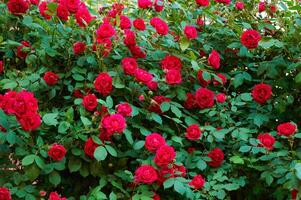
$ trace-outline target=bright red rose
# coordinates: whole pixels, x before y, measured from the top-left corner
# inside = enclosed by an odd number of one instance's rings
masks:
[[[296,133],[297,129],[297,126],[294,124],[290,122],[286,122],[286,123],[279,124],[277,127],[277,131],[278,135],[284,136],[288,137]]]
[[[59,80],[60,76],[59,78],[59,75],[58,75],[53,72],[49,71],[45,73],[43,77],[43,78],[47,85],[52,86],[57,84]]]
[[[270,5],[270,10],[272,13],[276,13],[277,11],[277,6],[275,5]]]
[[[95,17],[92,16],[89,11],[85,4],[86,3],[81,3],[75,15],[76,20],[77,24],[81,27],[85,27],[91,23],[91,22]]]
[[[120,27],[122,30],[126,29],[130,29],[131,27],[131,19],[130,21],[129,17],[122,15],[120,17]]]
[[[16,95],[17,97],[17,92],[13,91],[9,91],[5,93],[1,99],[0,104],[0,108],[2,108],[6,114],[14,114],[15,112],[14,106]]]
[[[69,18],[69,12],[67,7],[63,4],[59,4],[56,10],[57,17],[61,20],[63,21],[67,21]]]
[[[152,100],[151,99],[151,104],[149,108],[149,109],[151,112],[155,112],[159,114],[163,114],[162,113],[160,106],[163,102],[169,102],[172,100],[163,96],[154,96]]]
[[[135,46],[136,44],[136,36],[134,32],[130,30],[126,29],[128,30],[125,30],[125,37],[123,41],[126,46]]]
[[[249,30],[244,31],[241,36],[241,43],[246,47],[249,49],[253,49],[257,47],[258,45],[258,43],[261,39],[261,37],[259,33],[255,30],[253,30],[249,29]]]
[[[165,75],[165,79],[167,83],[168,84],[172,85],[179,84],[182,82],[181,72],[177,70],[168,70]]]
[[[66,151],[65,147],[56,143],[54,143],[50,148],[48,152],[49,158],[50,156],[53,160],[58,161],[62,160],[65,157]]]
[[[259,134],[257,138],[260,142],[262,146],[269,150],[272,150],[273,148],[273,146],[275,142],[275,138],[271,135],[269,133],[265,133],[263,134]]]
[[[10,13],[12,13],[14,15],[21,15],[26,13],[29,8],[29,3],[25,0],[9,0],[7,3],[7,7]]]
[[[138,0],[138,7],[142,9],[145,9],[153,7],[152,6],[152,1],[150,0]]]
[[[138,58],[144,58],[146,57],[146,53],[142,51],[141,47],[134,45],[136,46],[130,46],[129,49],[131,53],[133,56],[133,57]]]
[[[214,94],[211,90],[204,88],[199,88],[196,92],[195,99],[196,97],[196,102],[200,109],[209,108],[213,107],[214,103]]]
[[[197,76],[199,83],[202,87],[207,87],[208,83],[209,85],[211,81],[210,79],[206,81],[203,77],[203,71],[204,70],[200,69],[197,74]]]
[[[138,168],[137,168],[135,172],[135,176],[134,179],[135,183],[138,183],[151,184],[158,180],[158,174],[155,168],[149,165],[143,165]]]
[[[73,44],[73,51],[75,55],[81,54],[85,52],[86,46],[87,45],[83,42],[77,42]]]
[[[212,167],[218,167],[222,165],[224,158],[224,154],[222,150],[218,148],[213,149],[210,153],[209,151],[208,157],[211,158],[211,161],[208,162],[208,165]]]
[[[255,101],[261,104],[264,104],[267,100],[271,98],[272,93],[272,89],[271,86],[263,83],[261,83],[256,85],[255,85],[252,91],[252,93],[251,93],[254,100]]]
[[[75,13],[77,12],[80,6],[80,2],[81,4],[80,0],[61,0],[61,4],[62,3],[67,7],[69,12],[74,14]]]
[[[99,137],[102,142],[104,143],[106,141],[111,141],[112,140],[111,137],[113,134],[112,133],[108,133],[104,128],[100,133]]]
[[[235,4],[235,8],[238,10],[243,10],[245,5],[244,6],[244,2],[236,2]]]
[[[201,135],[201,131],[198,125],[197,124],[193,124],[189,126],[188,126],[186,130],[186,134],[185,137],[189,140],[199,140]]]
[[[146,30],[146,26],[144,20],[139,18],[138,18],[134,20],[133,23],[134,27],[138,30],[142,31]]]
[[[166,142],[164,138],[158,133],[152,133],[148,135],[147,135],[145,139],[145,148],[149,151],[154,153],[157,150],[162,146],[166,144]]]
[[[4,69],[4,65],[3,61],[0,61],[0,74],[3,73]]]
[[[51,192],[49,196],[49,199],[47,200],[67,200],[67,198],[63,197],[62,197],[56,192]]]
[[[107,23],[103,23],[97,30],[96,33],[98,38],[109,38],[115,35],[116,31],[115,33],[115,30],[111,24]]]
[[[158,194],[154,194],[153,198],[152,196],[153,200],[160,200],[160,196]]]
[[[224,93],[220,93],[216,95],[216,101],[219,103],[224,103],[226,100],[226,95]]]
[[[197,29],[193,26],[186,25],[184,29],[184,33],[187,38],[190,39],[196,39],[197,37]]]
[[[34,5],[38,5],[39,4],[39,0],[30,0],[30,3]]]
[[[105,72],[101,72],[97,77],[94,82],[94,87],[97,92],[104,96],[105,96],[109,95],[112,90],[113,86],[112,85],[112,80],[111,76],[107,73]]]
[[[154,91],[156,91],[158,87],[158,83],[155,81],[150,81],[146,83],[146,87],[147,86],[149,90]]]
[[[213,0],[218,3],[222,3],[226,5],[229,5],[231,2],[231,0]]]
[[[162,0],[154,0],[154,8],[156,12],[161,12],[164,8],[164,1]]]
[[[4,187],[0,187],[0,200],[12,200],[11,196],[10,191],[8,188]]]
[[[203,188],[203,187],[205,183],[205,180],[201,175],[197,175],[193,177],[193,178],[189,183],[189,185],[193,187],[193,188],[198,190],[199,189]]]
[[[163,36],[168,34],[169,28],[167,23],[161,19],[157,17],[153,17],[150,21],[150,24],[155,28],[157,33],[161,35],[163,35]]]
[[[183,106],[187,109],[192,109],[197,108],[196,99],[195,100],[195,95],[194,95],[191,93],[187,93],[186,96],[186,101],[185,101]]]
[[[219,69],[220,67],[220,57],[219,53],[215,50],[213,50],[210,54],[208,58],[208,64],[214,69]]]
[[[89,94],[85,96],[84,97],[82,103],[82,104],[86,110],[90,111],[94,111],[98,104],[97,99],[97,97],[93,94]]]
[[[122,67],[125,74],[128,75],[135,75],[136,70],[138,66],[137,62],[135,58],[125,57],[127,58],[123,58],[121,62]]]
[[[135,73],[135,77],[138,82],[141,82],[146,84],[152,80],[153,79],[153,75],[147,71],[143,69],[137,68]]]
[[[159,166],[166,166],[172,162],[175,158],[176,156],[176,152],[175,152],[173,147],[166,145],[162,145],[156,152],[156,156],[155,154],[154,162]]]
[[[77,98],[83,98],[84,96],[80,89],[75,89],[73,92],[73,96]]]
[[[210,2],[209,0],[195,0],[198,5],[201,6],[205,7],[209,6]]]
[[[23,130],[28,131],[33,131],[40,127],[41,122],[41,118],[39,114],[37,113],[27,113],[23,115],[21,116],[23,117],[18,118],[18,122],[20,123]]]
[[[120,114],[111,114],[113,115],[108,115],[104,117],[103,118],[101,122],[102,128],[103,128],[110,134],[118,133],[120,134],[125,130],[126,126],[126,121],[124,117]]]
[[[162,69],[167,70],[176,70],[180,71],[182,67],[182,65],[181,61],[178,57],[171,55],[166,55],[162,61],[161,59],[161,65]]]
[[[85,154],[89,157],[92,158],[94,158],[94,154],[95,150],[99,145],[94,142],[92,138],[90,138],[85,142],[84,150]]]
[[[220,73],[217,74],[217,75],[221,80],[222,83],[221,83],[217,80],[214,78],[213,83],[215,86],[222,84],[222,85],[226,84],[227,80],[227,77],[224,75]]]
[[[52,16],[52,12],[50,16],[49,12],[50,13],[49,9],[48,11],[47,2],[43,1],[45,2],[41,2],[39,6],[39,11],[42,17],[43,17],[47,20],[50,20]]]
[[[258,9],[259,13],[260,13],[266,10],[265,3],[266,2],[259,2],[258,7]]]
[[[17,117],[22,118],[22,116],[28,113],[33,113],[37,112],[38,108],[38,103],[33,93],[23,90],[25,91],[18,92],[12,104],[13,114],[15,114]]]
[[[17,56],[22,59],[25,59],[28,54],[28,50],[23,48],[31,48],[30,43],[26,41],[21,41],[21,43],[22,45],[17,47]]]
[[[121,103],[123,104],[118,104],[116,108],[117,113],[118,113],[125,117],[130,117],[132,114],[132,107],[127,103]]]

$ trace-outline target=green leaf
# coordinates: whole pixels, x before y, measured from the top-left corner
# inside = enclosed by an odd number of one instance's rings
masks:
[[[182,38],[179,42],[181,50],[184,51],[189,47],[190,43],[190,41],[186,38]]]
[[[202,170],[206,169],[207,165],[207,164],[204,160],[200,159],[199,159],[196,165],[198,169]]]
[[[48,113],[44,115],[42,119],[43,119],[44,123],[50,126],[52,125],[55,126],[58,124],[57,117],[58,117],[58,113]]]
[[[175,182],[175,179],[174,178],[170,178],[168,179],[165,181],[164,181],[163,185],[164,189],[165,189],[169,188],[173,186]]]
[[[73,74],[72,76],[74,80],[78,81],[82,81],[86,79],[81,75],[79,74]]]
[[[10,128],[9,127],[9,125],[7,120],[7,116],[1,108],[0,111],[0,125],[6,129]]]
[[[50,183],[51,183],[55,186],[59,185],[61,181],[61,178],[59,173],[55,171],[51,172],[49,175],[49,179]]]
[[[233,163],[238,164],[244,164],[244,160],[240,157],[237,155],[230,157],[230,161]]]
[[[163,102],[160,106],[161,111],[164,112],[168,111],[170,108],[170,103],[168,102]]]
[[[239,185],[234,183],[228,183],[230,184],[225,184],[224,187],[227,191],[231,191],[236,190],[239,188]]]
[[[244,93],[242,94],[241,95],[241,99],[244,101],[252,101],[253,99],[250,93]]]
[[[162,124],[162,120],[161,116],[156,113],[152,112],[151,115],[152,119],[157,122],[157,123]]]
[[[81,169],[82,163],[80,159],[70,159],[68,163],[68,167],[71,173],[74,172],[79,171],[80,167]]]
[[[249,152],[251,150],[251,146],[241,146],[239,150],[241,152],[246,153],[244,152]]]
[[[179,118],[183,117],[182,116],[182,114],[181,110],[180,110],[175,106],[171,106],[171,111]]]
[[[141,140],[139,141],[138,141],[134,144],[133,148],[134,150],[138,150],[142,148],[144,146],[145,142],[146,141]]]
[[[295,80],[296,83],[301,83],[301,72],[300,72],[296,75]]]
[[[22,164],[23,166],[27,166],[33,163],[36,157],[36,155],[32,154],[33,155],[28,155],[22,159]]]
[[[80,117],[80,118],[82,122],[84,125],[84,126],[88,126],[92,125],[92,122],[87,118],[83,116]]]
[[[132,135],[132,132],[127,129],[125,129],[124,133],[126,138],[130,145],[131,144],[132,145],[134,143]]]
[[[70,123],[65,121],[64,121],[62,122],[61,122],[58,128],[58,132],[63,134],[66,133],[70,126]]]
[[[105,145],[105,147],[109,153],[111,155],[115,157],[117,157],[117,152],[113,147],[109,145]]]
[[[37,156],[35,157],[35,161],[37,165],[40,169],[44,169],[45,165],[45,163],[43,159]]]
[[[112,108],[113,106],[113,98],[112,100],[111,96],[108,96],[106,99],[106,103],[108,108]]]
[[[206,81],[212,80],[211,79],[211,74],[206,71],[203,71],[202,74],[203,79]]]
[[[297,163],[294,168],[296,171],[296,175],[299,180],[301,180],[301,163]]]
[[[106,156],[107,158],[107,153],[106,149],[102,146],[100,146],[96,148],[94,154],[94,156],[97,161],[100,161],[105,160]]]
[[[183,183],[179,181],[175,181],[174,186],[175,191],[181,194],[184,194],[186,190],[186,189]]]
[[[6,140],[11,144],[15,144],[16,143],[16,139],[17,137],[15,132],[11,132],[11,131],[7,133],[6,136]]]
[[[117,195],[113,192],[111,192],[109,196],[109,200],[117,200]]]

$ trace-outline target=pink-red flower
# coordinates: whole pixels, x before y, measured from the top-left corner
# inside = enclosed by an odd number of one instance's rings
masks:
[[[181,61],[178,57],[171,55],[166,55],[161,61],[161,65],[162,69],[167,70],[176,70],[180,71],[182,67],[182,65]]]
[[[179,84],[183,81],[182,80],[181,72],[177,70],[168,70],[165,75],[165,79],[167,83],[171,85]]]
[[[266,6],[265,8],[266,4],[265,2],[259,2],[258,5],[258,9],[259,13],[260,13],[266,10]]]
[[[214,69],[219,69],[220,67],[220,57],[219,53],[215,50],[213,50],[210,54],[208,58],[208,64]]]
[[[222,150],[218,148],[217,148],[213,149],[213,150],[209,152],[208,157],[212,160],[208,162],[208,165],[212,167],[218,167],[222,165],[224,158],[224,154]]]
[[[138,82],[140,82],[145,83],[145,84],[149,82],[153,79],[153,75],[147,71],[143,69],[137,68],[135,73],[135,77]]]
[[[60,145],[56,143],[54,143],[50,148],[48,152],[49,158],[50,156],[53,160],[58,161],[62,160],[65,157],[66,151],[65,147],[62,145]]]
[[[125,117],[130,117],[132,114],[132,107],[127,103],[120,103],[122,104],[118,104],[116,108],[117,113],[118,113]]]
[[[4,70],[4,62],[0,60],[0,74],[2,74]]]
[[[138,7],[142,9],[145,9],[153,7],[152,6],[152,1],[150,0],[138,0]]]
[[[10,190],[8,188],[4,187],[0,187],[0,200],[12,200],[11,193],[10,195]]]
[[[49,196],[49,199],[47,200],[66,200],[68,199],[64,197],[60,197],[62,196],[60,195],[56,192],[51,192]]]
[[[89,11],[85,4],[86,3],[81,3],[75,15],[76,21],[80,27],[85,27],[89,24],[91,23],[91,22],[95,17],[92,16]]]
[[[59,78],[60,78],[58,74],[57,74],[53,72],[49,71],[45,73],[43,77],[44,80],[47,85],[52,86],[57,84],[59,80]]]
[[[101,25],[100,26],[97,30],[96,33],[98,38],[109,38],[115,35],[116,31],[115,33],[115,30],[112,25],[106,22]]]
[[[184,29],[184,33],[187,38],[190,39],[196,39],[197,37],[197,30],[194,26],[186,25]]]
[[[213,107],[214,103],[214,94],[211,90],[204,88],[199,88],[196,92],[195,99],[196,97],[196,102],[199,108],[202,109],[209,108]]]
[[[226,95],[224,93],[220,93],[216,95],[216,101],[219,103],[224,103],[226,100]]]
[[[165,145],[166,142],[164,138],[158,133],[152,133],[148,135],[147,135],[145,139],[145,148],[149,151],[154,153],[157,150],[162,146]]]
[[[162,113],[160,106],[163,102],[170,102],[171,100],[171,99],[164,96],[154,96],[151,101],[151,105],[150,105],[149,109],[151,112],[155,112],[159,114],[163,114]]]
[[[166,166],[172,162],[175,158],[176,156],[176,152],[175,152],[173,147],[166,145],[162,145],[156,152],[156,156],[155,154],[154,162],[159,166]]]
[[[227,5],[229,5],[231,2],[231,0],[214,0],[215,2],[220,3]]]
[[[7,5],[9,12],[13,14],[14,15],[21,15],[26,13],[29,8],[29,3],[25,0],[9,0],[7,3]]]
[[[198,81],[201,86],[203,87],[207,87],[208,83],[209,85],[211,81],[209,78],[209,80],[205,80],[203,77],[203,71],[204,70],[200,69],[197,74]]]
[[[241,43],[246,47],[249,49],[253,49],[257,47],[259,42],[261,39],[261,37],[259,33],[255,30],[250,29],[245,31],[244,31],[241,36]]]
[[[189,183],[189,185],[195,189],[198,189],[196,190],[203,188],[203,187],[205,183],[205,179],[201,176],[203,175],[197,175],[193,177],[193,178]]]
[[[138,183],[151,184],[158,180],[158,174],[155,168],[149,165],[143,165],[136,169],[134,179],[135,183]]]
[[[150,21],[150,23],[155,29],[158,34],[163,35],[163,36],[168,34],[169,28],[167,23],[163,20],[158,17],[153,17]]]
[[[51,14],[50,11],[49,11],[47,6],[47,2],[44,1],[40,3],[39,7],[39,11],[42,17],[43,16],[46,20],[50,20],[52,16],[52,12]]]
[[[122,67],[125,74],[128,75],[135,75],[136,70],[138,66],[137,62],[135,58],[125,57],[127,58],[123,58],[121,62]]]
[[[271,98],[272,92],[272,87],[269,85],[262,83],[255,85],[252,91],[252,93],[251,93],[254,100],[255,101],[261,104],[267,103],[266,102],[267,100]]]
[[[122,15],[120,17],[120,28],[124,30],[125,29],[130,29],[131,27],[131,19],[130,21],[129,17]]]
[[[198,107],[196,103],[196,99],[194,94],[190,93],[187,93],[186,95],[186,99],[183,106],[187,109],[193,109]]]
[[[22,45],[17,47],[17,56],[22,59],[25,59],[28,54],[28,50],[23,48],[31,48],[30,43],[26,41],[21,41],[21,43]]]
[[[97,99],[97,97],[93,94],[89,94],[85,96],[84,97],[82,103],[82,104],[86,110],[90,111],[94,111],[98,104]]]
[[[69,18],[69,13],[68,9],[64,4],[60,3],[57,8],[56,10],[56,14],[59,19],[63,21],[67,21]]]
[[[134,20],[133,23],[134,27],[138,30],[143,31],[147,28],[146,27],[144,20],[140,18],[138,18]]]
[[[87,45],[83,42],[77,42],[73,44],[73,51],[75,55],[81,54],[85,52],[86,46]]]
[[[190,140],[199,140],[201,135],[201,131],[199,126],[197,124],[193,124],[187,127],[185,137]]]
[[[278,135],[284,136],[288,137],[291,136],[296,133],[297,129],[297,126],[294,124],[290,122],[284,122],[286,123],[279,124],[277,127],[277,131]]]
[[[238,10],[243,10],[245,5],[244,6],[244,2],[236,2],[235,4],[235,8]]]
[[[198,5],[201,6],[205,7],[209,6],[210,2],[209,0],[195,0]]]
[[[259,134],[257,138],[262,146],[269,150],[272,150],[273,148],[273,146],[275,142],[275,138],[271,135],[269,133],[265,133],[263,134]]]
[[[98,144],[94,142],[92,138],[90,138],[85,142],[84,151],[85,153],[88,157],[93,158],[94,158],[94,154],[95,150],[99,145]]]
[[[105,96],[109,95],[113,88],[112,84],[112,80],[111,76],[107,73],[105,72],[101,72],[97,77],[94,82],[94,87],[97,92],[104,96]]]
[[[120,114],[114,114],[110,115],[104,116],[101,122],[102,128],[104,128],[108,133],[109,134],[119,133],[120,134],[125,130],[126,126],[126,121],[124,117]]]

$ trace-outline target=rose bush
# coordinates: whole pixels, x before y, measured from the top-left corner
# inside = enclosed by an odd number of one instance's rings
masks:
[[[67,199],[153,200],[193,199],[295,199],[300,197],[301,164],[300,125],[301,101],[300,97],[301,71],[301,6],[299,1],[290,1],[178,0],[103,1],[103,5],[97,5],[95,1],[65,0],[56,1],[20,0],[5,0],[0,3],[0,200],[21,199],[29,200],[40,199],[58,200]]]

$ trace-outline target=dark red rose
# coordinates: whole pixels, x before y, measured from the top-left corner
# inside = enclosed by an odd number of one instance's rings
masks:
[[[224,103],[226,100],[226,95],[224,93],[220,93],[216,95],[216,101],[219,103]]]
[[[74,14],[75,13],[77,12],[80,6],[80,2],[81,4],[80,0],[61,0],[61,3],[64,3],[66,7],[67,7],[69,12]]]
[[[197,74],[197,76],[199,83],[202,87],[207,87],[208,83],[209,85],[211,81],[209,78],[209,80],[205,80],[203,77],[203,70],[200,69]]]
[[[136,70],[138,66],[137,62],[135,58],[125,57],[127,58],[123,58],[121,62],[121,64],[125,74],[128,75],[135,75]]]
[[[21,43],[22,45],[17,47],[17,56],[22,59],[25,59],[28,54],[28,50],[24,48],[28,48],[30,49],[31,47],[29,42],[25,41],[21,41]]]
[[[138,0],[138,7],[142,9],[145,9],[153,7],[152,6],[152,1],[150,0]]]
[[[21,116],[23,117],[18,118],[18,121],[21,125],[23,130],[28,131],[33,131],[40,127],[41,122],[41,118],[39,114],[37,113],[27,113],[23,115]]]
[[[272,150],[273,148],[273,146],[275,142],[275,138],[271,135],[269,133],[265,133],[263,134],[259,134],[257,138],[260,142],[262,146],[269,150]]]
[[[266,102],[267,100],[271,98],[272,93],[272,89],[271,86],[263,83],[262,83],[255,85],[252,91],[252,93],[251,93],[254,100],[255,101],[261,104],[267,103]]]
[[[193,147],[188,147],[187,151],[189,154],[193,154],[193,152],[197,149]]]
[[[296,133],[297,129],[297,126],[294,124],[290,122],[286,122],[286,123],[279,124],[277,127],[277,131],[278,135],[284,136],[288,137]]]
[[[249,49],[253,49],[257,47],[258,45],[258,43],[261,39],[261,37],[259,33],[255,30],[250,29],[245,31],[244,31],[241,36],[241,43],[246,47]]]
[[[210,2],[209,0],[195,0],[198,5],[201,6],[205,7],[209,6]]]
[[[195,95],[194,95],[191,93],[187,93],[186,96],[186,101],[184,103],[184,107],[187,109],[192,109],[197,108],[196,99],[195,100]]]
[[[81,27],[85,27],[91,23],[91,22],[95,17],[92,16],[89,11],[86,5],[82,2],[79,7],[75,15],[76,20],[77,24]]]
[[[43,17],[47,20],[50,20],[52,16],[52,12],[51,14],[50,11],[49,11],[47,6],[47,2],[44,1],[40,3],[39,7],[39,11],[42,17]]]
[[[167,166],[162,167],[159,172],[159,176],[158,180],[159,184],[161,184],[165,181],[170,178],[177,177],[185,177],[186,175],[186,168],[184,166],[180,165],[173,164],[170,168]]]
[[[13,114],[15,114],[17,117],[22,118],[22,116],[28,113],[33,113],[37,112],[38,108],[38,103],[33,93],[29,92],[24,90],[16,94],[16,95],[12,104]]]
[[[265,2],[259,2],[258,7],[258,9],[259,13],[260,13],[266,10],[265,6]]]
[[[125,117],[130,117],[132,114],[132,107],[127,103],[120,103],[122,104],[118,104],[116,108],[117,113],[118,113]]]
[[[114,114],[110,115],[104,116],[101,122],[101,126],[110,134],[118,133],[120,134],[125,130],[126,126],[126,121],[124,117],[120,114]]]
[[[99,145],[98,144],[94,142],[92,138],[90,138],[85,142],[84,151],[85,153],[88,157],[93,158],[94,158],[94,154],[95,150]]]
[[[142,48],[138,46],[134,45],[136,46],[130,46],[129,49],[131,53],[133,56],[133,57],[138,58],[144,58],[146,57],[146,53],[142,51]]]
[[[75,89],[73,92],[73,96],[77,98],[83,98],[84,96],[82,92],[78,89]]]
[[[163,36],[168,34],[169,28],[167,23],[161,19],[157,17],[153,17],[150,21],[150,23],[155,29],[158,34],[163,35]]]
[[[94,111],[98,104],[97,99],[97,97],[93,94],[89,94],[85,96],[84,97],[82,103],[82,104],[85,108],[86,110],[90,111]]]
[[[34,5],[38,5],[39,4],[39,0],[30,0],[30,3]]]
[[[114,133],[108,133],[104,128],[100,133],[99,137],[102,142],[104,143],[106,141],[111,141],[112,140],[111,137],[113,134]]]
[[[67,21],[69,17],[69,12],[67,7],[63,4],[59,4],[56,10],[57,17],[61,20],[63,21]]]
[[[220,67],[220,57],[219,53],[215,50],[213,50],[210,54],[208,58],[208,64],[214,69],[219,69]]]
[[[222,3],[226,5],[229,5],[231,2],[231,0],[213,0],[218,3]]]
[[[11,196],[10,191],[8,188],[4,187],[0,187],[0,200],[12,200]]]
[[[166,144],[166,142],[164,138],[158,133],[152,133],[147,136],[146,135],[145,142],[145,148],[149,151],[154,153],[157,150],[162,146]]]
[[[112,90],[113,86],[112,85],[112,80],[111,76],[107,73],[105,72],[101,72],[97,77],[94,82],[94,87],[97,92],[104,96],[105,96],[109,95]]]
[[[298,191],[297,189],[293,189],[292,191],[291,189],[291,200],[296,200],[297,199]]]
[[[215,86],[222,84],[222,85],[226,84],[227,80],[227,77],[224,75],[220,73],[217,74],[217,75],[221,80],[222,83],[221,83],[217,80],[214,78],[213,83]]]
[[[178,57],[171,55],[166,55],[162,61],[161,59],[161,65],[162,69],[167,70],[176,70],[180,71],[182,67],[182,65],[181,61]]]
[[[184,29],[184,33],[187,38],[190,39],[196,39],[197,37],[197,29],[193,26],[186,25]]]
[[[136,36],[134,32],[130,30],[125,30],[125,37],[123,41],[123,43],[127,46],[135,46],[136,44]]]
[[[56,73],[49,71],[45,73],[43,77],[43,78],[47,85],[52,86],[57,84],[58,82],[60,77]]]
[[[277,6],[273,4],[271,5],[270,6],[270,10],[272,13],[276,13],[277,11]]]
[[[120,28],[124,30],[125,29],[130,29],[131,27],[131,19],[130,21],[129,17],[122,15],[120,17]]]
[[[214,94],[211,90],[204,88],[199,88],[196,92],[195,98],[196,96],[196,102],[200,109],[209,108],[213,107],[214,103]]]
[[[176,156],[176,152],[175,152],[173,147],[166,145],[162,145],[156,152],[156,156],[155,154],[154,162],[159,166],[166,166],[172,162],[175,158]]]
[[[85,52],[86,46],[87,45],[83,42],[77,42],[73,44],[73,51],[75,55],[81,54]]]
[[[154,96],[151,101],[151,105],[150,105],[149,109],[151,112],[155,112],[159,114],[162,114],[162,112],[160,108],[160,105],[164,102],[169,102],[172,100],[168,98],[167,98],[164,96]]]
[[[56,192],[51,192],[49,196],[49,199],[47,200],[67,200],[67,198],[63,197],[62,197]]]
[[[218,167],[222,165],[224,158],[224,154],[222,150],[218,148],[213,149],[210,153],[209,151],[208,157],[211,158],[211,161],[208,162],[208,165],[212,167]]]
[[[17,97],[17,92],[13,91],[9,91],[5,93],[1,99],[0,104],[0,108],[2,108],[6,114],[14,114],[15,112],[14,106],[16,95]]]
[[[158,174],[155,168],[149,165],[143,165],[136,169],[134,179],[135,183],[138,183],[151,184],[158,180]]]
[[[152,196],[153,199],[151,200],[160,200],[160,196],[159,195],[155,193],[153,197]]]
[[[48,152],[49,158],[50,156],[53,160],[58,161],[62,160],[65,157],[66,151],[65,147],[56,143],[54,143],[50,148]]]
[[[196,190],[203,188],[203,187],[205,183],[205,179],[200,175],[197,175],[193,177],[193,178],[189,183],[189,185],[195,189],[198,189]]]
[[[140,18],[138,18],[134,20],[133,23],[134,27],[138,30],[143,31],[147,28],[146,27],[144,20]]]
[[[137,68],[135,74],[135,78],[138,82],[142,82],[142,83],[146,84],[151,81],[152,81],[153,77],[153,75],[147,71],[143,69]]]
[[[156,12],[161,12],[164,8],[164,1],[162,0],[154,0],[154,8]]]
[[[115,30],[111,24],[107,23],[103,23],[97,30],[96,33],[98,38],[109,38],[115,35],[116,31],[115,33]]]
[[[187,127],[185,137],[190,140],[199,140],[201,135],[201,131],[198,125],[197,124],[193,124]]]
[[[165,77],[166,83],[171,85],[180,84],[182,81],[181,72],[177,70],[168,70],[165,75]]]
[[[148,81],[150,82],[146,82],[148,83],[146,84],[149,90],[154,91],[156,91],[158,87],[158,83],[155,81]]]
[[[29,8],[29,3],[25,0],[9,0],[7,3],[7,5],[9,12],[13,14],[14,15],[21,15],[26,13]]]
[[[2,61],[0,61],[0,73],[1,75],[4,71],[4,62]]]
[[[244,6],[244,2],[236,2],[235,4],[235,8],[238,10],[243,10],[245,5]]]

